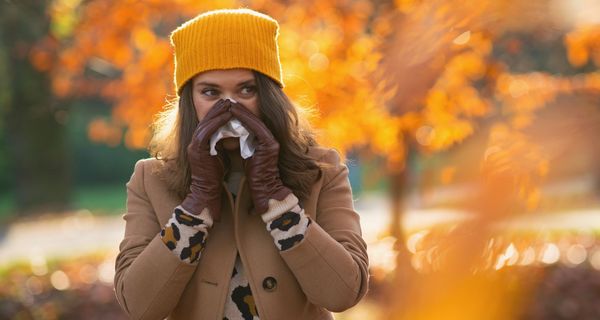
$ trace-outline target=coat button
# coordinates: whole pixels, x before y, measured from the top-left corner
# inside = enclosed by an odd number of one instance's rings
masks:
[[[277,286],[277,280],[274,278],[269,276],[264,279],[262,285],[265,290],[270,292],[275,290]]]

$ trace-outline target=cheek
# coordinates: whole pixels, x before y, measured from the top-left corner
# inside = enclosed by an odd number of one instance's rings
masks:
[[[260,114],[258,104],[258,99],[254,98],[249,101],[245,102],[244,104],[251,112],[257,116],[261,115]]]
[[[208,112],[211,106],[211,104],[206,101],[204,101],[195,96],[194,95],[193,101],[196,112],[198,119],[198,121],[201,121],[205,116]]]

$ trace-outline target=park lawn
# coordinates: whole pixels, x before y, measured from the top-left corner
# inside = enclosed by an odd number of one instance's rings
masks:
[[[110,184],[108,185],[100,185],[75,187],[72,194],[72,201],[71,203],[73,210],[77,210],[86,209],[95,214],[120,214],[125,209],[126,199],[126,190],[124,184]],[[12,192],[0,194],[0,221],[5,221],[8,219],[14,218],[17,214],[16,206]]]
[[[87,209],[96,214],[119,214],[125,210],[126,200],[126,190],[125,186],[121,184],[115,185],[102,185],[81,187],[75,190],[74,189],[73,202],[74,209]]]
[[[4,193],[0,193],[0,221],[3,221],[14,213],[14,202],[12,194],[12,192],[8,192]]]

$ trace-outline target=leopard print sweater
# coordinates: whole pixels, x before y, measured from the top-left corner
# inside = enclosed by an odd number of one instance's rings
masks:
[[[160,235],[163,242],[171,251],[183,261],[190,264],[198,264],[201,257],[201,253],[207,241],[213,222],[208,209],[204,209],[200,215],[194,215],[188,212],[179,205],[174,210],[173,215],[162,229]],[[269,200],[269,210],[261,216],[277,247],[281,251],[288,250],[303,239],[308,226],[312,223],[311,219],[306,215],[297,198],[293,193],[281,201],[273,199]],[[223,315],[223,320],[253,320],[260,319],[239,255],[237,255],[229,287],[229,292]],[[235,191],[238,187],[241,176],[241,172],[232,172],[227,182],[229,191],[235,199]]]

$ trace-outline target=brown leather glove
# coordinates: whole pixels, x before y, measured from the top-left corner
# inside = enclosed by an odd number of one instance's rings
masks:
[[[275,199],[281,201],[288,195],[293,192],[283,184],[280,178],[278,165],[279,151],[279,144],[270,131],[262,121],[248,109],[238,102],[232,104],[231,108],[231,112],[235,118],[239,119],[248,130],[255,135],[256,139],[255,150],[254,154],[243,162],[246,175],[254,205],[254,211],[258,214],[262,214],[269,210],[269,199]]]
[[[219,221],[221,212],[221,193],[222,183],[226,168],[226,159],[225,153],[220,144],[217,144],[217,155],[214,156],[210,155],[210,138],[217,130],[231,119],[232,115],[229,111],[231,105],[231,101],[221,99],[212,107],[206,115],[199,123],[187,148],[188,157],[191,173],[191,178],[190,191],[184,200],[181,205],[187,211],[195,215],[201,214],[203,209],[207,207],[214,221]]]

